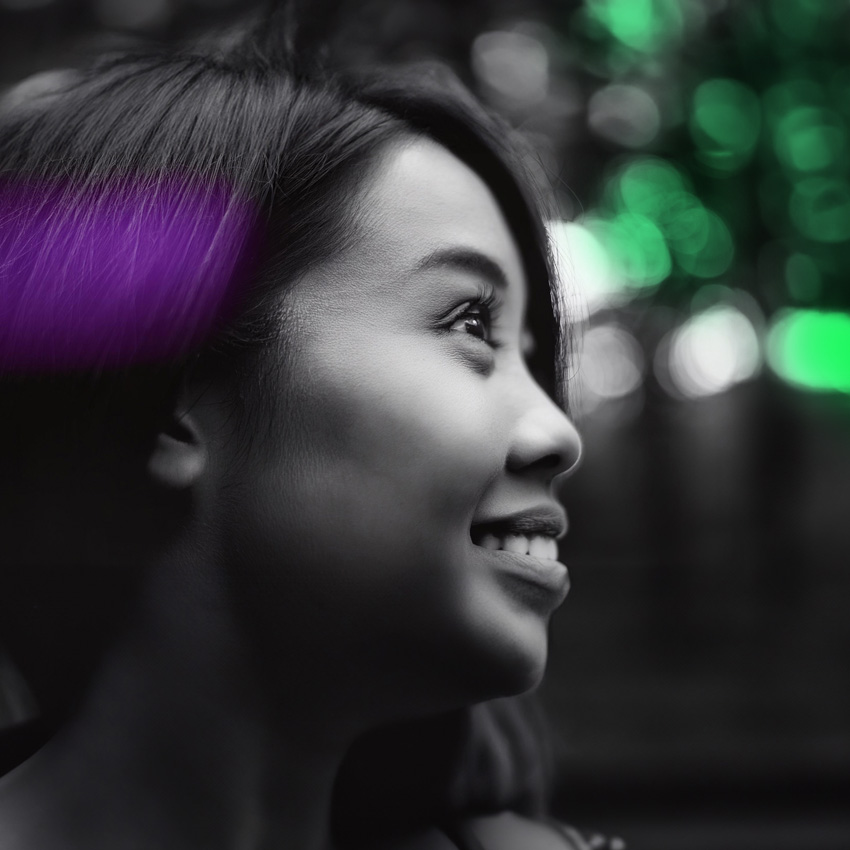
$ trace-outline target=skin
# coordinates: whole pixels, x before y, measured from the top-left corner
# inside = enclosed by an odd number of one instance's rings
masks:
[[[357,244],[337,259],[309,271],[285,296],[286,329],[273,372],[279,393],[264,406],[265,428],[231,415],[227,381],[187,389],[178,431],[163,432],[146,464],[159,485],[191,493],[194,518],[170,546],[147,565],[137,604],[71,725],[0,784],[0,822],[13,850],[52,846],[98,848],[327,848],[331,788],[340,762],[355,736],[386,721],[432,713],[527,689],[538,682],[545,664],[548,619],[561,598],[524,590],[495,555],[471,542],[472,522],[554,503],[555,481],[576,463],[581,445],[571,422],[533,379],[525,364],[527,281],[509,226],[483,180],[438,144],[418,139],[389,149],[357,198],[361,233]],[[488,272],[458,266],[458,251],[476,255],[501,271],[500,306],[486,335],[478,297],[493,285]],[[418,838],[422,847],[442,847],[436,834]]]
[[[280,634],[263,645],[279,646],[303,635],[326,662],[342,653],[328,669],[334,689],[344,668],[355,672],[355,699],[373,698],[363,712],[431,711],[490,696],[526,690],[539,680],[546,658],[548,610],[527,605],[493,567],[493,558],[470,541],[472,521],[554,502],[552,487],[555,476],[573,466],[579,451],[575,428],[527,372],[524,359],[526,283],[520,257],[505,220],[481,178],[435,143],[422,141],[402,147],[389,159],[361,201],[366,214],[361,242],[340,260],[309,275],[289,292],[289,321],[296,328],[281,357],[278,398],[282,417],[295,421],[270,437],[226,481],[243,495],[222,519],[248,602],[244,608],[264,632]],[[470,333],[461,316],[449,327],[457,308],[493,286],[484,274],[433,259],[436,252],[462,249],[482,255],[502,270],[507,283],[491,330],[493,346]],[[291,574],[299,573],[298,603],[293,605]],[[222,450],[241,441],[228,434]],[[431,268],[417,270],[431,256]]]

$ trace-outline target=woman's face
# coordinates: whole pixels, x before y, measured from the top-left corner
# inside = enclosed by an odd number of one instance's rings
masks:
[[[565,518],[552,493],[556,477],[573,466],[581,449],[575,427],[530,375],[525,360],[531,342],[524,326],[527,284],[519,252],[506,221],[484,181],[436,142],[417,140],[390,148],[358,197],[362,238],[340,257],[309,272],[286,294],[287,315],[271,433],[249,443],[234,436],[222,451],[231,453],[227,509],[222,512],[232,573],[250,625],[275,657],[326,678],[340,694],[349,681],[353,695],[389,715],[454,705],[524,690],[537,682],[545,664],[548,619],[567,593],[566,569],[556,561],[556,539],[565,531]]]

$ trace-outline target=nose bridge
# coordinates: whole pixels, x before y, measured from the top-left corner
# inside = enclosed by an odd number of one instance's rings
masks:
[[[508,465],[514,471],[538,469],[550,478],[574,469],[580,458],[582,450],[581,438],[573,422],[533,377],[523,363],[521,382],[516,401],[517,406]]]

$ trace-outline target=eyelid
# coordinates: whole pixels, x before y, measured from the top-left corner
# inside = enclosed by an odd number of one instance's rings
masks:
[[[482,304],[487,307],[491,315],[496,315],[501,308],[502,300],[498,291],[493,285],[485,281],[478,281],[476,287],[477,291],[473,294],[468,294],[462,301],[458,301],[446,318],[447,320],[462,315],[463,311],[476,304]]]
[[[459,305],[448,315],[444,321],[446,326],[451,326],[460,319],[472,313],[476,315],[483,316],[492,321],[492,309],[488,303],[480,299],[472,299]]]
[[[458,305],[447,318],[444,325],[448,329],[452,329],[455,324],[466,317],[473,314],[484,322],[486,326],[486,339],[469,334],[473,338],[493,349],[501,348],[501,344],[495,339],[493,335],[501,305],[501,301],[494,287],[482,288],[477,297],[471,298]]]

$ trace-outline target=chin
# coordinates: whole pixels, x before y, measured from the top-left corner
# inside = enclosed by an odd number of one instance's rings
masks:
[[[503,666],[502,674],[500,678],[500,693],[492,695],[495,697],[504,696],[515,696],[533,690],[539,686],[544,676],[546,668],[547,654],[545,646],[542,650],[524,652],[508,658]]]
[[[548,637],[546,625],[535,617],[526,617],[504,626],[496,635],[491,630],[478,647],[477,659],[470,662],[465,680],[474,702],[518,695],[534,689],[540,684],[545,672],[548,653]]]

